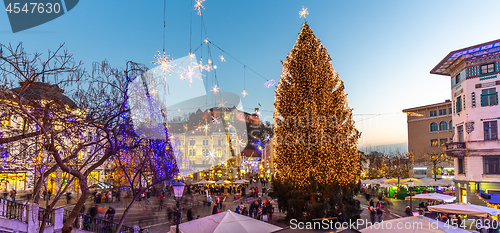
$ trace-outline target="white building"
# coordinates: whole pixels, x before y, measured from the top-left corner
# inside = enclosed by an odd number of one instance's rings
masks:
[[[466,202],[485,205],[475,194],[479,192],[494,193],[500,193],[500,141],[498,141],[498,119],[500,119],[500,107],[498,103],[498,91],[500,87],[499,63],[500,59],[500,39],[451,52],[430,72],[451,77],[452,119],[453,142],[447,144],[446,154],[455,157],[455,168],[456,196],[460,202]]]

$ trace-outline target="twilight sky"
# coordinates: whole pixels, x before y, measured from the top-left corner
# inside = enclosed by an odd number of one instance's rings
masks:
[[[430,70],[451,51],[500,38],[498,27],[500,23],[500,2],[495,0],[470,1],[444,0],[399,1],[395,0],[357,1],[254,0],[250,1],[206,0],[203,4],[203,28],[191,0],[166,0],[166,39],[163,45],[164,0],[134,1],[111,1],[81,0],[75,8],[59,18],[34,28],[22,32],[12,33],[6,12],[0,14],[0,44],[23,42],[27,51],[45,52],[56,48],[63,42],[70,53],[90,67],[91,63],[107,59],[111,65],[123,67],[128,60],[146,64],[152,68],[153,56],[165,46],[166,54],[176,58],[183,58],[203,44],[195,53],[198,60],[202,57],[205,64],[210,54],[218,71],[206,73],[207,93],[216,75],[221,91],[232,92],[241,95],[244,85],[249,95],[241,99],[246,111],[260,106],[263,120],[272,121],[274,88],[264,88],[265,79],[254,73],[251,69],[268,79],[280,80],[281,63],[293,46],[301,29],[303,18],[299,18],[299,12],[303,6],[308,8],[307,20],[316,35],[328,50],[334,67],[344,82],[349,104],[353,108],[357,129],[363,133],[359,143],[361,147],[407,142],[406,116],[401,113],[402,109],[440,102],[450,98],[449,77],[428,74]],[[214,45],[208,46],[201,41],[207,37]],[[226,57],[226,62],[221,62],[219,55]],[[238,62],[234,58],[245,64],[246,68]]]

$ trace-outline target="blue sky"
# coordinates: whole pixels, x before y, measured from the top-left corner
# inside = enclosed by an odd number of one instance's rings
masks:
[[[500,38],[498,27],[500,20],[500,1],[398,1],[394,0],[360,1],[301,1],[297,0],[281,1],[258,0],[248,1],[206,0],[203,4],[206,9],[202,11],[208,39],[264,77],[278,81],[281,73],[281,63],[294,45],[303,22],[298,13],[302,6],[307,7],[309,12],[307,19],[316,36],[320,39],[332,58],[332,63],[344,82],[350,105],[354,111],[357,128],[363,133],[359,146],[369,146],[407,142],[406,116],[401,113],[402,109],[440,102],[450,98],[449,77],[428,74],[430,70],[451,51]],[[7,13],[0,13],[0,43],[18,43],[22,41],[28,51],[45,52],[63,43],[70,53],[90,67],[91,63],[106,59],[114,66],[124,67],[127,60],[148,64],[152,68],[153,56],[163,49],[163,0],[135,1],[108,1],[82,0],[74,9],[59,18],[37,27],[13,34],[10,29]],[[205,36],[200,36],[200,18],[193,9],[194,2],[187,0],[166,0],[166,54],[176,58],[183,57],[200,45]],[[210,50],[217,68],[217,77],[222,91],[240,93],[243,89],[243,65],[211,45]],[[265,80],[246,68],[246,89],[249,95],[241,100],[246,108],[261,107],[264,120],[271,120],[274,100],[274,88],[268,89],[263,86]],[[197,58],[208,58],[207,45],[195,53]],[[218,59],[219,55],[225,55],[227,62],[221,63]],[[192,16],[192,38],[190,47],[190,20]],[[215,73],[207,73],[206,78],[213,80]]]

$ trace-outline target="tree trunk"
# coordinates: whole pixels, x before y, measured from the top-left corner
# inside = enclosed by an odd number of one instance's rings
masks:
[[[69,216],[66,220],[63,227],[62,232],[63,233],[70,233],[75,221],[81,209],[84,205],[88,198],[90,194],[90,191],[87,186],[87,181],[85,180],[79,180],[80,186],[81,191],[82,189],[82,194],[78,200],[72,211]]]
[[[133,205],[137,199],[140,195],[142,191],[141,189],[137,194],[133,196],[133,198],[131,202],[127,207],[122,216],[118,225],[116,229],[116,233],[120,233],[121,228],[124,222],[126,216]]]

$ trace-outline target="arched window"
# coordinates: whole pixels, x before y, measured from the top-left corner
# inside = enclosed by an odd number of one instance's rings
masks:
[[[452,130],[452,121],[449,121],[449,130]]]
[[[441,131],[443,130],[447,130],[448,128],[448,123],[444,121],[440,122],[439,126],[439,130]]]
[[[432,122],[430,125],[430,130],[431,132],[436,131],[438,131],[438,124],[436,122]]]

